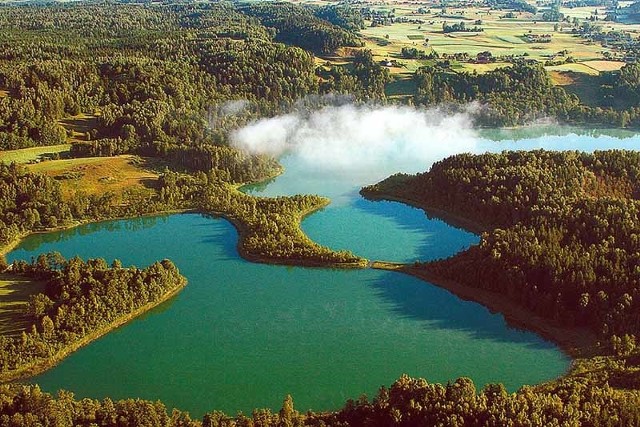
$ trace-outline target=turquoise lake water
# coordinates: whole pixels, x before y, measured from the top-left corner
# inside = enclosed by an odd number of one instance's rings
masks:
[[[554,346],[534,334],[509,327],[502,317],[475,303],[463,301],[441,289],[414,278],[395,273],[372,270],[347,271],[252,264],[241,259],[236,252],[237,232],[227,221],[194,214],[179,214],[92,224],[60,232],[30,236],[7,259],[28,259],[42,252],[57,250],[66,256],[118,258],[126,265],[144,266],[163,258],[171,258],[190,282],[177,297],[71,355],[57,367],[33,379],[49,392],[62,388],[75,392],[76,397],[161,399],[168,406],[190,411],[195,417],[216,408],[231,414],[263,407],[279,409],[285,394],[292,394],[297,409],[333,410],[364,393],[372,397],[381,385],[389,385],[403,373],[423,377],[432,382],[444,382],[469,375],[479,387],[491,382],[503,382],[512,392],[524,384],[536,383],[562,375],[571,361]],[[269,184],[245,188],[256,195],[315,193],[331,197],[334,203],[304,220],[303,229],[315,240],[336,249],[348,249],[366,258],[399,261],[425,260],[449,256],[479,241],[477,236],[426,217],[422,211],[394,202],[369,202],[359,197],[358,188],[384,177],[384,171],[376,170],[349,176],[327,173],[313,173],[293,155],[282,160],[287,172]],[[497,142],[481,138],[476,149],[483,151],[522,148],[594,149],[599,148],[640,148],[640,139],[593,135],[521,136],[518,142],[508,140],[508,135]],[[426,170],[430,165],[415,165],[416,170]]]

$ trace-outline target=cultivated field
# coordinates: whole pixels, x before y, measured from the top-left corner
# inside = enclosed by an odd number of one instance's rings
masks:
[[[361,6],[370,8],[375,11],[393,13],[396,21],[392,24],[371,26],[372,22],[365,20],[365,27],[361,32],[367,48],[372,50],[375,58],[382,62],[395,61],[389,68],[391,73],[407,77],[419,67],[432,64],[430,60],[402,58],[402,48],[415,48],[428,54],[435,51],[440,55],[468,54],[470,59],[452,62],[451,69],[484,72],[509,64],[500,57],[520,56],[546,63],[552,71],[569,71],[591,75],[604,71],[618,70],[625,64],[620,61],[609,61],[605,56],[613,58],[621,54],[597,42],[590,42],[573,33],[573,17],[581,22],[592,19],[606,31],[614,29],[640,34],[640,25],[630,25],[602,21],[606,14],[605,8],[585,7],[560,9],[568,18],[568,22],[545,22],[541,20],[542,6],[536,15],[530,13],[505,10],[493,10],[477,2],[477,6],[456,7],[455,3],[444,8],[440,2],[423,1],[413,3],[392,0],[364,2]],[[484,31],[443,33],[443,24],[452,25],[464,22],[467,28],[478,26]],[[475,63],[477,54],[488,50],[498,61],[489,63]],[[532,42],[528,37],[532,38],[545,35],[547,42]]]

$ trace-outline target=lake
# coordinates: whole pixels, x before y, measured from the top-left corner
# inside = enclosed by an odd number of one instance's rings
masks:
[[[161,258],[171,258],[189,280],[188,286],[174,299],[72,354],[55,368],[33,379],[49,392],[62,388],[75,392],[76,397],[161,399],[169,408],[178,407],[198,417],[215,408],[231,414],[256,408],[279,409],[286,394],[292,394],[297,410],[324,410],[340,408],[348,398],[357,399],[362,393],[373,397],[381,385],[389,385],[403,373],[426,378],[429,382],[445,382],[466,375],[479,387],[492,382],[503,382],[511,392],[524,384],[538,383],[562,375],[571,361],[555,346],[532,333],[508,327],[501,315],[493,314],[479,304],[461,300],[446,291],[409,276],[377,270],[342,270],[273,266],[246,262],[237,255],[237,232],[227,221],[196,214],[177,214],[91,224],[64,231],[31,236],[7,256],[8,260],[27,259],[47,251],[59,251],[65,256],[119,258],[126,265],[145,266]],[[427,260],[449,256],[479,241],[477,236],[428,217],[421,211],[395,202],[368,202],[357,194],[359,187],[385,177],[388,170],[381,168],[348,174],[331,172],[305,163],[294,154],[282,160],[287,172],[271,182],[244,188],[254,195],[313,193],[330,196],[334,203],[303,220],[303,229],[312,239],[336,249],[348,249],[366,258],[393,261]],[[561,149],[640,148],[640,137],[584,134],[540,135],[535,135],[497,136],[480,136],[474,151],[497,151],[514,148],[557,148]],[[402,169],[408,173],[427,169],[430,164],[421,164]]]

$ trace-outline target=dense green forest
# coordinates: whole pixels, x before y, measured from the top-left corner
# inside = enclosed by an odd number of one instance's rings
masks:
[[[640,153],[633,151],[606,151],[593,153],[532,151],[477,155],[460,154],[435,163],[430,171],[413,176],[397,175],[362,191],[366,195],[399,197],[426,208],[435,208],[473,221],[487,231],[478,245],[449,259],[428,263],[421,267],[441,277],[450,278],[470,286],[498,292],[538,314],[565,325],[587,327],[600,337],[604,352],[626,355],[636,352],[636,336],[640,336],[640,268],[640,200]]]
[[[461,378],[447,385],[431,384],[424,380],[402,376],[388,388],[382,387],[371,402],[364,396],[357,400],[349,400],[341,410],[330,413],[299,412],[295,408],[291,397],[287,396],[280,411],[276,412],[266,409],[254,410],[250,417],[242,414],[230,416],[218,411],[206,414],[202,420],[192,420],[188,414],[175,409],[170,414],[162,403],[129,399],[115,402],[108,398],[101,401],[90,399],[75,400],[72,393],[61,391],[55,397],[43,392],[36,386],[22,386],[10,385],[0,386],[0,426],[52,425],[103,426],[167,426],[238,427],[261,426],[370,426],[375,425],[396,426],[567,426],[582,425],[595,427],[604,426],[631,426],[640,424],[640,398],[637,394],[617,391],[607,385],[597,386],[587,379],[565,380],[546,389],[524,387],[518,393],[508,394],[502,385],[490,384],[478,392],[471,379]]]
[[[552,117],[564,122],[598,124],[623,127],[640,127],[640,64],[627,64],[617,73],[604,73],[598,79],[599,95],[597,108],[582,104],[576,96],[568,93],[563,87],[553,85],[547,73],[541,64],[532,64],[522,61],[509,67],[496,69],[483,74],[464,72],[453,72],[437,67],[424,67],[416,71],[414,78],[417,86],[417,92],[414,98],[415,105],[434,105],[442,103],[466,103],[478,100],[482,106],[475,114],[480,124],[490,126],[512,126],[527,123],[543,117]]]
[[[25,375],[31,375],[53,366],[69,353],[172,296],[186,284],[186,280],[171,261],[163,260],[141,270],[134,267],[123,268],[117,259],[110,268],[104,259],[90,259],[85,262],[78,258],[67,260],[57,253],[42,254],[31,263],[16,261],[10,266],[10,271],[15,274],[46,281],[45,292],[31,296],[24,312],[31,326],[19,336],[0,336],[0,380],[5,381]]]
[[[275,40],[281,42],[297,46],[307,50],[323,53],[329,53],[334,51],[338,48],[347,46],[356,47],[364,46],[355,34],[343,28],[356,26],[350,23],[345,13],[339,14],[342,9],[335,8],[323,8],[315,15],[311,9],[290,3],[282,2],[263,2],[261,3],[254,3],[241,9],[243,13],[258,18],[262,24],[275,30]],[[339,22],[341,26],[333,25],[330,20]],[[323,15],[330,19],[320,19]]]
[[[0,89],[8,94],[0,98],[0,149],[12,149],[38,145],[52,145],[66,141],[65,129],[59,124],[61,119],[82,113],[96,116],[98,122],[87,132],[86,140],[113,146],[109,153],[137,152],[148,155],[162,155],[171,146],[225,145],[228,130],[257,117],[281,112],[306,95],[318,93],[320,89],[312,54],[298,47],[279,44],[279,40],[295,45],[299,41],[321,41],[323,47],[303,46],[308,49],[332,50],[344,45],[361,44],[353,33],[315,16],[309,9],[291,5],[258,5],[239,9],[230,2],[166,5],[98,4],[3,7],[0,16]],[[370,84],[366,68],[379,69],[379,65],[361,61],[358,70],[340,69],[352,79],[352,88],[365,98],[384,98],[384,86]],[[235,112],[220,107],[233,100],[243,100],[247,105]],[[266,22],[267,29],[254,15]],[[323,85],[329,91],[335,85]],[[298,37],[299,30],[307,36]]]

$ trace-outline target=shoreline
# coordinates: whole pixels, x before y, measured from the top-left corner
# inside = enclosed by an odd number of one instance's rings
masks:
[[[464,285],[452,280],[444,278],[419,268],[403,264],[376,261],[372,263],[371,268],[398,272],[416,277],[428,283],[448,291],[463,300],[476,302],[487,308],[492,313],[501,313],[508,325],[515,328],[533,332],[545,339],[555,344],[568,356],[574,360],[580,358],[591,356],[596,345],[597,340],[594,334],[585,328],[572,328],[558,325],[553,322],[543,318],[509,299],[501,294]]]
[[[412,199],[399,196],[380,191],[375,193],[365,192],[359,193],[366,199],[372,201],[389,201],[398,202],[422,210],[427,216],[441,220],[454,227],[459,228],[477,235],[490,231],[490,227],[484,225],[476,221],[466,217],[452,213],[436,207],[418,204],[418,202]]]
[[[410,275],[446,290],[462,299],[476,302],[487,308],[490,312],[502,314],[509,325],[521,329],[534,332],[543,338],[554,343],[568,356],[573,360],[594,355],[597,344],[597,338],[594,333],[584,328],[562,326],[543,318],[501,294],[486,290],[467,286],[453,280],[447,279],[410,264],[376,261],[372,261],[371,268],[398,272]],[[362,194],[370,200],[388,200],[403,203],[423,210],[427,214],[440,219],[451,225],[476,234],[481,234],[488,231],[487,227],[469,218],[447,212],[441,209],[421,205],[410,199],[380,192],[375,194]]]
[[[275,258],[252,254],[245,249],[243,245],[244,238],[252,231],[242,221],[228,214],[215,211],[202,211],[203,214],[217,216],[229,221],[234,227],[238,234],[238,240],[236,246],[239,256],[244,259],[250,262],[267,264],[272,265],[293,266],[300,267],[323,268],[350,269],[363,269],[367,267],[368,260],[365,260],[361,263],[335,263],[319,261],[307,259],[285,258]],[[324,203],[299,213],[297,218],[298,227],[303,234],[313,243],[317,244],[310,239],[300,228],[301,223],[304,218],[320,210],[329,205],[331,201],[327,199]]]
[[[22,243],[22,241],[32,235],[43,234],[68,230],[84,225],[91,224],[97,224],[102,222],[124,220],[135,219],[147,217],[186,213],[192,212],[195,213],[199,211],[195,209],[186,208],[184,209],[173,209],[148,213],[132,216],[120,216],[116,217],[91,220],[76,221],[69,224],[51,228],[29,231],[18,236],[6,244],[0,247],[0,257],[6,256],[9,253]]]
[[[146,304],[102,327],[86,335],[64,347],[47,359],[36,361],[19,369],[7,372],[0,373],[0,384],[26,379],[37,375],[53,368],[71,354],[81,348],[100,338],[110,332],[128,323],[176,296],[186,286],[187,282],[185,279],[183,282],[157,300]]]

